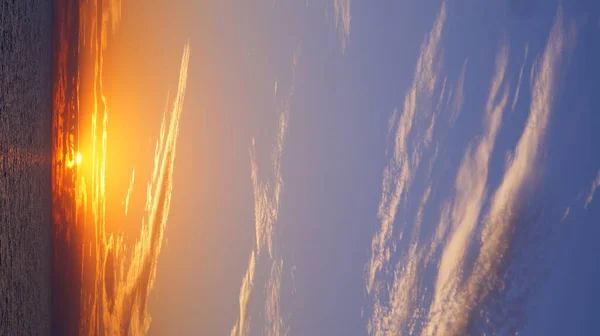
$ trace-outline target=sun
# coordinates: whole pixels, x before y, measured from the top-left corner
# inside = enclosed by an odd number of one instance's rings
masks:
[[[76,165],[80,165],[82,161],[82,156],[78,151],[73,159],[67,162],[67,166],[68,168],[72,168]]]

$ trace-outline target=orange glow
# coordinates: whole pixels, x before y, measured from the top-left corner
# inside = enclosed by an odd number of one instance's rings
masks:
[[[68,168],[72,168],[77,165],[80,165],[82,161],[82,157],[80,153],[78,152],[74,157],[67,162],[67,166]]]
[[[54,84],[53,159],[53,214],[55,225],[55,238],[69,246],[68,258],[78,260],[69,272],[78,274],[78,293],[68,293],[78,297],[78,313],[77,333],[81,335],[116,334],[143,334],[149,329],[150,318],[146,307],[147,295],[153,289],[157,258],[161,247],[171,199],[173,163],[186,84],[189,58],[189,43],[184,46],[177,93],[174,100],[164,112],[153,160],[146,164],[153,164],[148,184],[145,209],[139,209],[144,215],[130,224],[137,225],[140,238],[134,244],[128,243],[122,232],[110,232],[107,228],[109,204],[107,194],[107,181],[119,178],[123,172],[133,170],[124,203],[126,216],[134,186],[135,170],[131,167],[124,167],[117,162],[110,173],[107,168],[109,107],[109,101],[103,87],[104,57],[111,37],[117,29],[121,16],[121,1],[85,0],[76,4],[76,0],[64,0],[56,8],[66,16],[61,22],[57,44],[59,50],[55,65],[58,74]],[[74,50],[69,45],[70,30],[74,29],[71,19],[77,9],[79,18],[77,55],[68,54]],[[77,73],[68,73],[69,63],[75,57],[79,60]],[[59,250],[55,255],[54,265],[64,263]],[[82,165],[84,154],[87,164]]]

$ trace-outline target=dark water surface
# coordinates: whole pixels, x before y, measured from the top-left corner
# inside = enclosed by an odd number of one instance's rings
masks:
[[[51,264],[51,168],[52,76],[52,0],[0,0],[0,335],[42,335],[50,333],[50,313],[51,291],[50,286]]]

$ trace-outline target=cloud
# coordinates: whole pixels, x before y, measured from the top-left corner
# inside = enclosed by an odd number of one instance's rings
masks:
[[[430,121],[430,123],[425,132],[424,140],[424,144],[427,148],[428,147],[432,144],[434,130],[438,114],[436,112],[432,117]]]
[[[446,236],[450,225],[450,216],[451,206],[450,202],[445,202],[441,209],[440,214],[440,218],[437,226],[426,257],[425,258],[425,266],[429,266],[433,259],[434,254],[436,253],[438,248],[442,243]]]
[[[267,296],[265,304],[265,334],[269,336],[283,336],[289,333],[287,326],[284,323],[281,313],[280,305],[281,285],[283,269],[283,260],[279,259],[280,260],[273,260],[272,263],[269,278],[267,285]]]
[[[586,199],[585,203],[585,207],[587,210],[587,208],[592,201],[595,194],[597,188],[600,187],[600,170],[599,170],[596,178],[593,182],[590,188],[590,191]]]
[[[446,6],[445,1],[441,6],[436,20],[431,30],[422,43],[420,53],[416,67],[412,85],[406,94],[404,101],[403,112],[400,117],[396,119],[397,111],[395,110],[393,116],[390,120],[390,126],[393,122],[397,123],[389,130],[396,129],[394,140],[394,149],[392,157],[383,170],[382,192],[378,212],[378,217],[381,222],[380,228],[372,238],[371,251],[371,258],[367,265],[366,291],[372,293],[377,275],[389,260],[392,243],[393,224],[395,220],[398,206],[403,195],[409,187],[413,177],[414,171],[419,166],[420,154],[416,146],[411,156],[408,150],[408,139],[412,129],[417,109],[426,116],[431,113],[431,101],[435,86],[438,81],[438,73],[437,69],[439,53],[438,47],[446,17]]]
[[[386,335],[402,335],[403,329],[410,317],[419,295],[420,265],[420,252],[417,248],[417,245],[411,245],[408,254],[405,259],[405,263],[399,263],[396,268],[394,274],[394,279],[392,287],[389,291],[389,306],[378,300],[374,305],[372,315],[367,327],[369,335],[381,336]]]
[[[133,169],[131,179],[129,185],[124,203],[125,209],[125,215],[127,215],[129,206],[129,202],[133,188],[135,177],[135,169]]]
[[[529,117],[499,185],[492,195],[489,209],[482,215],[488,192],[488,170],[504,113],[509,105],[509,88],[505,76],[508,65],[508,41],[502,41],[496,59],[496,67],[491,83],[484,111],[483,134],[467,147],[456,176],[453,197],[441,207],[439,222],[429,241],[421,236],[421,226],[432,184],[425,189],[416,213],[409,243],[406,250],[395,265],[391,280],[384,280],[385,271],[396,248],[392,233],[397,207],[407,189],[421,156],[418,148],[424,139],[418,138],[410,144],[417,147],[409,156],[406,145],[414,117],[411,101],[416,101],[418,83],[428,83],[427,80],[415,79],[405,101],[405,112],[398,118],[394,156],[384,170],[383,191],[379,209],[381,228],[373,237],[371,258],[367,266],[367,292],[373,301],[372,312],[367,328],[369,335],[399,335],[403,334],[448,335],[481,334],[478,330],[481,325],[492,326],[503,333],[512,333],[523,328],[526,318],[524,309],[526,301],[536,289],[542,270],[538,256],[542,228],[534,224],[539,222],[540,212],[526,210],[524,204],[529,202],[526,186],[532,183],[538,160],[538,156],[549,121],[554,95],[557,69],[560,65],[564,46],[562,14],[560,10],[532,79],[532,98]],[[434,273],[433,293],[424,283],[424,274]],[[442,248],[439,264],[433,262]],[[498,311],[500,307],[509,307],[507,311]],[[481,227],[481,237],[475,235]],[[497,318],[489,322],[490,314]],[[431,88],[436,84],[419,86]]]
[[[433,313],[442,309],[444,303],[456,289],[460,282],[459,274],[462,269],[468,245],[478,221],[485,196],[489,161],[494,148],[496,137],[501,123],[502,117],[508,98],[508,92],[506,88],[500,92],[501,87],[504,80],[508,59],[508,48],[505,42],[496,57],[496,71],[492,81],[485,110],[484,134],[475,148],[468,147],[458,171],[455,183],[456,194],[451,215],[452,233],[442,255],[437,277],[432,308]]]
[[[345,52],[348,43],[351,30],[351,21],[350,4],[350,0],[334,0],[334,9],[335,25],[341,40],[343,53]]]
[[[106,20],[102,24],[103,26],[108,23],[110,23],[110,33],[114,34],[116,32],[121,20],[121,6],[122,8],[121,0],[109,0],[107,1],[103,1],[100,3],[102,14],[102,21]],[[109,30],[104,27],[101,31],[101,45],[103,50],[108,46],[108,42]]]
[[[394,274],[394,278],[392,287],[387,294],[389,298],[389,306],[378,298],[375,303],[373,309],[373,313],[368,324],[368,331],[370,335],[382,336],[385,335],[401,335],[404,328],[414,323],[414,319],[410,320],[415,312],[414,308],[419,299],[420,281],[422,270],[422,257],[423,253],[418,247],[418,243],[424,209],[428,202],[431,192],[431,186],[428,186],[423,193],[415,218],[415,222],[411,235],[411,241],[407,256],[402,261],[397,263]]]
[[[272,179],[264,180],[260,178],[258,166],[256,160],[256,150],[255,139],[252,139],[252,145],[250,151],[251,178],[253,187],[255,214],[255,242],[246,274],[243,278],[239,296],[240,310],[238,319],[232,328],[231,335],[247,335],[249,331],[247,309],[250,297],[254,287],[254,280],[256,264],[259,263],[265,249],[268,253],[266,259],[270,266],[269,278],[265,286],[266,297],[265,302],[265,334],[270,335],[285,335],[287,330],[280,312],[280,297],[283,268],[283,260],[276,252],[273,240],[275,233],[275,224],[278,218],[280,202],[283,185],[283,177],[281,171],[281,163],[284,147],[284,143],[288,122],[288,117],[295,88],[295,81],[296,69],[301,50],[300,45],[293,55],[292,70],[292,83],[289,88],[279,119],[276,141],[271,157]],[[276,82],[274,92],[277,93],[278,82]]]
[[[249,261],[249,265],[245,275],[242,280],[242,284],[240,289],[239,302],[239,310],[240,308],[239,318],[234,325],[231,332],[231,335],[243,335],[248,333],[247,316],[247,309],[249,298],[253,288],[254,277],[256,265],[256,259],[254,249],[251,253]]]
[[[481,246],[475,260],[471,274],[463,281],[461,286],[454,286],[453,291],[446,291],[445,299],[440,305],[433,305],[429,315],[428,325],[424,334],[429,335],[456,335],[469,334],[468,329],[473,314],[473,309],[483,302],[494,289],[499,285],[498,281],[505,256],[514,238],[515,227],[519,222],[518,215],[521,208],[520,196],[524,192],[523,188],[532,176],[540,147],[549,121],[550,110],[554,96],[555,70],[560,63],[563,47],[563,33],[562,13],[559,8],[556,20],[552,29],[537,72],[534,79],[530,112],[525,128],[517,144],[514,157],[505,173],[500,185],[493,195],[490,209],[485,218],[481,238]],[[461,274],[453,274],[454,278]],[[451,284],[455,281],[448,279]]]
[[[570,207],[568,207],[566,208],[561,220],[562,221],[566,220],[570,214]]]
[[[172,108],[168,124],[163,120],[161,127],[160,138],[156,146],[153,174],[148,186],[146,215],[147,220],[143,221],[141,234],[128,261],[125,257],[125,249],[122,238],[118,238],[111,235],[105,243],[102,272],[104,283],[104,288],[102,298],[104,330],[108,334],[120,334],[137,335],[146,334],[149,328],[151,319],[148,311],[147,302],[149,294],[153,287],[156,274],[156,266],[161,249],[169,212],[171,200],[174,163],[179,129],[179,123],[182,111],[186,88],[190,51],[190,44],[186,42],[182,58],[178,89]]]
[[[507,48],[503,46],[497,57],[496,72],[490,91],[485,116],[485,134],[474,151],[467,149],[457,177],[456,186],[456,199],[451,213],[449,203],[443,207],[435,236],[429,246],[419,247],[420,231],[424,209],[430,196],[431,186],[426,188],[415,216],[415,224],[413,228],[408,255],[396,265],[393,281],[388,293],[382,296],[389,297],[389,306],[380,297],[375,300],[373,314],[368,326],[370,335],[399,335],[404,333],[413,334],[419,319],[425,312],[420,306],[421,275],[430,263],[432,256],[446,234],[450,221],[453,225],[453,234],[445,250],[439,272],[458,267],[456,253],[464,252],[464,247],[476,223],[484,196],[487,177],[487,167],[508,95],[508,90],[504,89],[499,100],[497,99],[504,77],[508,54]],[[435,297],[439,295],[436,285]]]
[[[91,149],[90,161],[91,169],[90,181],[91,201],[91,213],[85,215],[92,220],[92,229],[81,247],[90,251],[84,260],[90,264],[91,271],[86,271],[85,278],[91,278],[91,282],[81,287],[80,333],[120,335],[139,335],[147,333],[151,320],[147,304],[149,293],[153,290],[158,258],[161,250],[170,209],[174,166],[179,128],[186,88],[190,53],[189,41],[184,45],[176,97],[170,106],[165,107],[159,138],[156,144],[153,171],[147,186],[145,215],[142,221],[140,236],[132,248],[126,245],[122,235],[109,234],[106,229],[106,180],[108,105],[103,89],[103,76],[104,52],[109,43],[110,36],[116,32],[121,18],[121,0],[100,1],[92,0],[82,2],[80,7],[81,17],[79,37],[83,47],[87,46],[93,61],[93,106],[90,131]],[[82,176],[77,198],[87,202],[86,183]],[[134,181],[133,173],[125,201],[126,213]],[[87,203],[84,207],[87,213]]]
[[[437,142],[435,146],[435,147],[434,151],[429,160],[427,178],[427,180],[429,180],[433,172],[434,166],[436,161],[439,154],[439,142]]]
[[[519,73],[517,82],[517,86],[515,92],[512,103],[511,110],[514,110],[518,101],[519,97],[522,80],[524,69],[527,60],[528,52],[528,45],[526,45],[525,48],[523,64],[521,66]]]
[[[275,256],[273,245],[274,225],[277,220],[279,211],[280,197],[283,181],[280,169],[283,146],[283,142],[287,125],[287,116],[285,112],[280,115],[280,119],[276,145],[272,155],[272,164],[274,180],[265,182],[260,180],[256,158],[255,142],[253,138],[250,153],[251,176],[254,192],[255,222],[256,239],[250,262],[246,274],[243,278],[239,296],[240,306],[240,317],[234,326],[231,335],[248,335],[248,326],[246,325],[247,307],[250,295],[254,286],[247,284],[252,284],[254,280],[256,258],[260,257],[265,245],[267,246],[268,255],[270,260],[274,260]],[[271,307],[275,298],[271,298],[266,302]],[[279,285],[280,281],[274,280],[268,284]],[[279,309],[269,309],[269,312],[274,312],[279,313]],[[266,319],[278,317],[267,316]]]
[[[463,63],[456,85],[456,88],[453,95],[453,101],[450,114],[449,121],[450,125],[453,125],[457,120],[459,115],[462,110],[464,103],[464,86],[468,61],[468,58],[466,58]]]

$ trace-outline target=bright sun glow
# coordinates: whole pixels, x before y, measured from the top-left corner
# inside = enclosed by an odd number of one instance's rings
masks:
[[[82,161],[82,157],[80,153],[78,152],[75,156],[75,158],[67,162],[67,166],[68,168],[72,168],[76,165],[82,164],[81,163]]]

